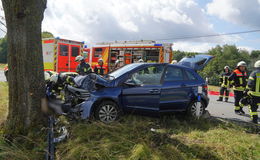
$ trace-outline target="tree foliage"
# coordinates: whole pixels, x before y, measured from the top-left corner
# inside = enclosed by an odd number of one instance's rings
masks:
[[[43,31],[42,34],[42,38],[54,38],[54,36],[51,32],[45,31]]]
[[[219,45],[209,50],[207,54],[214,56],[214,59],[205,67],[203,71],[200,71],[201,76],[204,78],[208,77],[209,79],[209,84],[217,85],[219,80],[218,78],[220,73],[224,71],[223,70],[225,66],[229,66],[232,70],[235,69],[236,66],[239,61],[245,61],[248,65],[248,69],[249,73],[252,69],[252,66],[253,60],[248,51],[244,50],[240,50],[234,45],[229,45],[219,46]]]
[[[5,37],[3,38],[1,38],[0,41],[0,63],[7,63],[7,38]]]

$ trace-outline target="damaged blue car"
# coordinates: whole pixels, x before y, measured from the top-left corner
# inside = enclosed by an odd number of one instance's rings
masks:
[[[81,88],[75,88],[70,85],[68,89],[84,99],[81,103],[76,105],[75,112],[78,112],[81,119],[87,119],[93,116],[96,119],[106,123],[112,122],[118,119],[121,113],[134,112],[153,114],[176,112],[187,112],[188,115],[199,117],[203,114],[209,102],[209,99],[207,95],[207,85],[205,81],[196,71],[201,69],[214,57],[207,55],[195,55],[197,56],[187,57],[181,60],[178,64],[158,63],[137,63],[129,64],[103,77],[97,75],[86,79],[88,80],[80,80]],[[200,103],[198,103],[198,94],[200,98]],[[87,84],[85,87],[81,86]]]

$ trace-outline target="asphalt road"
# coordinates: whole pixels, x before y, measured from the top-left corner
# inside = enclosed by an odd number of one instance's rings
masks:
[[[4,76],[4,71],[1,71],[0,69],[0,82],[6,81],[5,74]]]
[[[249,113],[248,107],[244,107],[243,110],[244,110],[246,114],[241,116],[234,113],[234,98],[232,97],[230,97],[229,102],[220,102],[216,101],[218,98],[218,96],[212,95],[210,95],[210,102],[208,107],[207,108],[211,116],[228,119],[231,120],[247,122],[251,122],[251,119]],[[259,110],[260,112],[260,109],[258,109],[258,113],[260,116]]]

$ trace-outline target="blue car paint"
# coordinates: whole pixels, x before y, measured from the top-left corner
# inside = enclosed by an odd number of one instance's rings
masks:
[[[185,111],[187,108],[189,103],[193,101],[197,100],[198,94],[198,86],[202,86],[205,85],[205,81],[191,68],[179,65],[169,64],[139,63],[141,64],[129,64],[134,66],[134,67],[123,72],[123,69],[121,75],[117,73],[117,77],[108,80],[104,78],[98,76],[96,83],[97,84],[105,87],[91,93],[90,98],[81,104],[82,115],[81,116],[82,119],[86,119],[90,117],[94,110],[95,105],[93,104],[100,102],[104,99],[114,101],[123,111],[136,110],[136,109],[141,111],[145,110],[155,112],[162,112]],[[138,70],[142,69],[148,66],[152,66],[154,65],[162,65],[165,67],[163,72],[165,72],[167,66],[172,66],[188,70],[196,77],[197,81],[182,81],[178,83],[171,83],[163,82],[163,78],[160,85],[147,86],[133,87],[126,87],[123,83],[130,75]],[[207,107],[209,99],[206,95],[201,95],[201,100],[205,101]],[[167,90],[167,88],[175,88],[175,92]],[[147,92],[152,89],[156,90],[153,92]],[[180,85],[185,84],[185,87]]]

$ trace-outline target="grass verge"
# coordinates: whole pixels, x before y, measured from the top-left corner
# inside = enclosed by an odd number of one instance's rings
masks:
[[[0,124],[2,124],[6,118],[7,114],[8,106],[8,86],[7,82],[0,82]]]
[[[88,160],[97,159],[108,160],[112,159],[133,160],[188,160],[193,159],[228,160],[239,159],[243,160],[248,159],[255,160],[260,157],[260,138],[258,134],[260,128],[246,128],[227,122],[222,122],[215,119],[209,120],[186,120],[174,117],[154,118],[132,115],[128,116],[125,116],[121,121],[108,125],[97,122],[87,124],[85,123],[81,123],[72,125],[70,138],[65,142],[58,145],[57,154],[57,159],[62,160]]]

